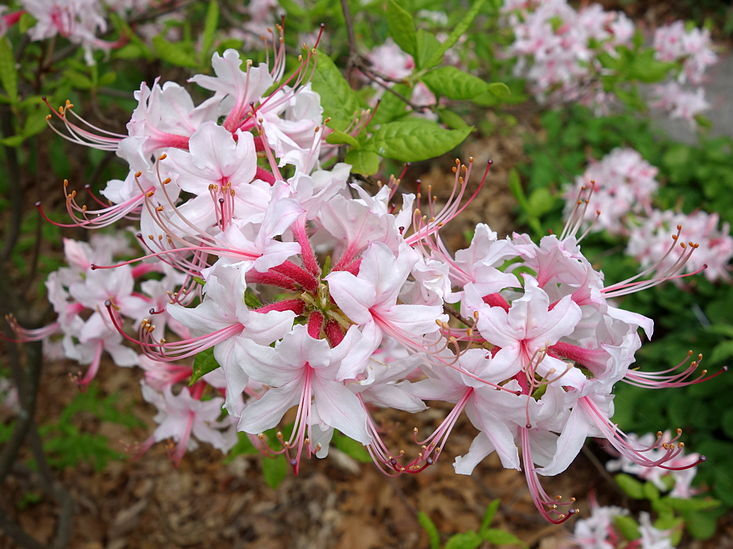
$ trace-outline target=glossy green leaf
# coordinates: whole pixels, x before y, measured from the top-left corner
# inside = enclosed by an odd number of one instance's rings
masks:
[[[357,94],[350,86],[340,71],[329,57],[321,52],[316,52],[316,67],[311,80],[312,88],[320,95],[325,117],[330,117],[329,127],[343,131],[350,125],[361,109],[361,105]]]
[[[388,0],[386,14],[387,25],[390,35],[396,44],[403,50],[411,55],[416,56],[417,50],[417,35],[413,18],[409,12],[395,0]]]
[[[417,44],[417,49],[416,62],[419,69],[428,69],[438,64],[442,60],[441,45],[440,41],[433,34],[422,29],[419,29],[416,34]]]
[[[330,144],[340,145],[344,144],[349,145],[355,147],[359,147],[359,142],[353,137],[347,133],[343,132],[339,130],[334,130],[326,137],[326,142]]]
[[[406,115],[407,113],[407,104],[398,96],[385,90],[375,110],[371,123],[373,125],[382,124],[393,121]],[[405,84],[395,84],[391,89],[395,92],[403,97],[409,98],[412,94],[413,88]]]
[[[353,173],[364,175],[373,175],[379,170],[380,160],[379,156],[373,151],[359,149],[350,151],[346,154],[345,161],[346,163],[351,164]]]
[[[210,348],[198,353],[194,359],[192,376],[189,381],[189,385],[193,385],[195,383],[203,376],[219,367],[218,363],[214,357],[214,353],[213,348]]]
[[[429,88],[437,95],[446,97],[450,99],[463,100],[470,100],[485,93],[489,93],[489,84],[477,77],[462,71],[456,67],[448,66],[436,69],[426,74],[422,79]]]
[[[470,127],[468,123],[463,120],[463,118],[451,110],[444,108],[439,108],[437,112],[439,119],[443,124],[452,129],[464,129]]]
[[[435,122],[424,119],[410,118],[385,124],[375,131],[372,137],[364,146],[367,150],[372,150],[381,156],[405,162],[418,161],[436,157],[448,152],[463,142],[473,129],[469,127],[462,130],[449,130],[445,129]]]

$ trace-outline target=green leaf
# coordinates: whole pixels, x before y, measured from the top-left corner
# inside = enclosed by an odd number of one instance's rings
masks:
[[[350,145],[354,147],[359,147],[359,142],[353,137],[347,133],[343,132],[339,130],[333,130],[326,139],[326,143],[338,145],[345,144]]]
[[[335,447],[354,459],[363,463],[372,463],[372,458],[362,444],[339,432],[334,431],[332,443]]]
[[[495,499],[488,505],[483,517],[479,533],[480,532],[483,535],[489,528],[496,514],[501,503],[499,499]],[[472,239],[466,239],[468,243]]]
[[[702,512],[683,513],[686,527],[692,537],[698,540],[705,540],[711,538],[716,533],[717,525],[718,513]]]
[[[74,88],[82,90],[86,90],[91,89],[95,87],[93,81],[89,77],[78,71],[71,69],[66,70],[64,74],[66,78]]]
[[[214,357],[214,352],[213,348],[208,348],[195,356],[193,366],[193,371],[189,383],[189,387],[195,383],[203,376],[219,367],[219,365]]]
[[[422,63],[422,66],[427,67],[433,66],[439,63],[446,51],[456,44],[459,39],[464,35],[483,6],[486,0],[476,0],[471,8],[462,19],[455,27],[448,37],[434,53]]]
[[[378,171],[380,162],[379,156],[374,151],[363,150],[352,150],[347,153],[345,159],[346,163],[351,164],[353,173],[364,175],[373,175]]]
[[[394,93],[386,92],[381,98],[378,105],[375,109],[374,115],[371,122],[372,125],[382,124],[393,121],[407,114],[407,104]],[[394,84],[391,89],[398,94],[404,97],[410,97],[414,89],[406,84]]]
[[[198,63],[192,54],[185,49],[185,44],[180,42],[174,43],[168,41],[159,34],[152,39],[152,43],[159,57],[164,61],[173,65],[188,68],[194,68],[198,67]]]
[[[651,501],[657,501],[660,497],[660,493],[658,489],[654,484],[650,482],[643,483],[643,491],[644,495],[647,499]]]
[[[247,307],[251,309],[256,309],[262,307],[263,305],[262,301],[258,297],[251,288],[247,288],[244,294],[244,302]]]
[[[463,118],[454,112],[448,109],[444,108],[438,108],[437,113],[439,118],[442,123],[452,129],[461,129],[470,128],[469,124],[463,120]]]
[[[455,67],[449,66],[436,69],[426,74],[421,80],[436,94],[450,99],[463,100],[470,100],[480,95],[488,92],[489,84],[477,77],[470,74],[466,73]]]
[[[25,136],[21,135],[15,135],[4,138],[0,139],[0,144],[11,147],[16,147],[23,143]]]
[[[201,56],[202,62],[206,60],[205,58],[210,52],[212,48],[218,24],[219,16],[219,6],[217,0],[211,0],[207,10],[204,28],[202,37]]]
[[[414,21],[410,13],[406,10],[395,0],[388,0],[386,14],[387,25],[390,35],[398,46],[403,50],[411,55],[416,56],[417,50],[417,36]]]
[[[442,59],[442,54],[440,54],[441,43],[433,34],[422,29],[417,30],[417,47],[416,64],[419,69],[429,69],[438,64]],[[433,64],[428,64],[430,62]]]
[[[522,541],[513,534],[504,530],[491,528],[484,532],[483,537],[484,540],[496,545],[525,545]]]
[[[2,37],[0,40],[0,80],[8,96],[12,103],[18,102],[18,76],[12,46],[8,38]]]
[[[614,525],[626,540],[631,541],[641,538],[641,535],[638,524],[632,517],[625,515],[619,515],[613,518]]]
[[[483,539],[478,533],[471,531],[467,532],[456,534],[449,538],[443,549],[476,549],[483,543]]]
[[[45,117],[46,116],[45,112],[39,112],[37,109],[28,113],[23,129],[22,134],[25,138],[27,138],[37,134],[46,129],[47,125]]]
[[[441,544],[440,539],[440,535],[437,528],[434,523],[427,514],[423,512],[418,512],[418,522],[427,533],[430,545],[430,549],[440,549]]]
[[[645,499],[643,484],[629,475],[624,473],[615,475],[615,479],[620,488],[630,497],[634,499]]]
[[[318,51],[315,55],[317,65],[311,80],[312,89],[320,95],[325,117],[330,117],[329,127],[343,131],[351,124],[361,107],[359,99],[356,93],[350,86],[330,57]]]
[[[725,341],[715,346],[712,353],[710,359],[713,363],[725,360],[733,356],[733,341]]]
[[[262,469],[264,480],[270,488],[275,489],[279,486],[287,475],[288,465],[285,457],[281,454],[271,458],[266,458],[262,460]]]
[[[148,53],[146,48],[136,43],[128,43],[120,48],[112,51],[114,51],[114,57],[120,59],[132,61],[144,58]]]
[[[509,97],[512,93],[510,88],[506,84],[502,82],[494,82],[488,84],[488,91],[496,97],[501,99]]]
[[[549,190],[545,187],[540,187],[542,188],[535,189],[530,195],[528,199],[528,206],[533,216],[538,218],[553,209],[555,202],[555,198]]]
[[[381,156],[405,162],[418,161],[436,157],[448,152],[463,142],[473,129],[469,127],[462,130],[446,130],[436,123],[428,120],[416,118],[410,118],[404,120],[388,123],[381,126],[364,146],[367,150],[372,150]]]
[[[680,512],[689,512],[706,510],[716,508],[720,506],[720,501],[710,498],[684,498],[666,497],[661,500],[669,507]]]

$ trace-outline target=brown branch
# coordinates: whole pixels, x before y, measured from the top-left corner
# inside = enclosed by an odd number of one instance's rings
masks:
[[[346,66],[347,75],[349,75],[351,71],[356,65],[356,61],[359,57],[355,34],[354,31],[354,25],[353,20],[348,3],[348,0],[341,0],[341,6],[347,33],[347,39],[349,50],[349,57],[347,61],[347,68]]]

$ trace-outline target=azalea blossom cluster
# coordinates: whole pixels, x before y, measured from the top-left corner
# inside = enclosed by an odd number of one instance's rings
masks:
[[[126,135],[102,131],[77,116],[69,103],[54,111],[49,124],[74,142],[116,152],[131,167],[126,179],[110,181],[92,210],[66,185],[66,205],[74,226],[96,229],[127,219],[133,223],[143,254],[120,262],[110,245],[67,243],[67,255],[73,265],[53,277],[48,286],[60,320],[44,331],[15,330],[20,340],[41,339],[75,324],[79,330],[64,336],[65,349],[89,361],[106,350],[116,362],[135,362],[144,369],[143,397],[156,406],[158,427],[141,449],[168,437],[176,440],[175,460],[200,440],[226,451],[234,443],[234,431],[245,432],[264,453],[284,454],[297,473],[304,456],[326,456],[335,429],[365,446],[379,468],[389,476],[419,473],[439,459],[459,418],[465,414],[478,432],[467,454],[455,459],[456,472],[469,475],[486,456],[496,452],[505,467],[524,471],[535,504],[544,517],[559,524],[575,513],[574,500],[547,495],[538,478],[563,473],[590,437],[606,439],[621,456],[643,467],[666,467],[682,453],[679,436],[661,436],[650,445],[639,446],[613,424],[613,386],[620,381],[652,389],[696,383],[711,378],[687,358],[665,373],[631,368],[641,341],[639,329],[652,336],[652,320],[614,306],[612,299],[673,279],[683,267],[652,269],[610,285],[582,254],[577,234],[583,222],[583,207],[575,208],[564,231],[535,242],[525,233],[501,238],[485,224],[477,224],[469,247],[453,253],[444,246],[441,233],[480,191],[491,168],[455,161],[453,193],[440,205],[429,188],[402,194],[398,177],[371,191],[350,180],[350,165],[333,161],[319,98],[304,78],[319,54],[312,49],[291,74],[284,79],[284,45],[276,40],[273,67],[244,61],[234,49],[212,56],[214,76],[195,75],[190,80],[211,94],[196,106],[186,88],[172,82],[141,85]],[[416,430],[414,449],[392,442],[373,414],[379,407],[419,413],[428,401],[452,408],[440,425],[422,439]],[[291,421],[289,434],[277,433],[278,445],[271,447],[263,433]],[[215,361],[209,368],[190,364],[209,352]],[[120,345],[120,337],[141,353]]]
[[[638,223],[632,226],[626,252],[646,267],[659,262],[670,268],[686,253],[684,248],[676,246],[673,252],[668,254],[668,231],[678,229],[680,241],[698,248],[686,264],[685,272],[703,272],[709,281],[724,280],[730,280],[730,262],[733,255],[733,239],[728,222],[721,224],[717,213],[709,213],[699,210],[690,214],[671,211],[652,210],[647,217],[640,219]]]
[[[654,35],[654,48],[658,59],[662,61],[681,64],[681,68],[676,79],[655,87],[655,99],[653,106],[667,110],[673,118],[681,118],[694,124],[695,117],[710,107],[704,96],[704,89],[700,86],[705,82],[705,71],[719,60],[713,49],[709,29],[688,28],[680,21],[658,28]],[[698,86],[694,88],[683,85]]]
[[[367,72],[367,77],[372,83],[376,90],[375,99],[380,98],[385,92],[384,88],[405,80],[413,71],[415,64],[413,57],[403,50],[389,37],[384,44],[374,47],[366,56],[369,66],[364,68]],[[411,91],[410,100],[416,105],[423,107],[434,105],[436,101],[435,96],[424,83],[418,82]]]
[[[582,203],[583,223],[589,231],[604,230],[611,234],[628,237],[627,253],[636,259],[646,268],[677,269],[679,262],[685,262],[684,273],[704,272],[710,281],[729,279],[729,265],[733,252],[733,240],[727,223],[720,224],[718,214],[701,211],[685,214],[669,210],[663,211],[655,209],[652,201],[659,184],[656,178],[658,169],[647,162],[634,149],[625,148],[614,150],[599,161],[592,161],[584,173],[564,191],[566,217],[577,213],[579,197]],[[670,246],[670,234],[678,242],[678,246]]]
[[[636,464],[623,457],[606,462],[606,469],[611,472],[619,471],[637,476],[641,479],[651,481],[661,492],[669,492],[669,496],[677,498],[687,499],[697,494],[700,491],[691,487],[697,471],[696,464],[700,462],[700,455],[696,453],[685,454],[684,452],[667,464],[671,468],[648,467],[650,468],[640,467]],[[651,433],[639,436],[629,432],[629,439],[635,444],[641,447],[653,445],[657,437]],[[662,436],[669,437],[670,433],[666,432]]]
[[[676,545],[671,541],[672,531],[659,529],[654,526],[648,513],[640,512],[638,523],[634,522],[637,527],[639,538],[630,541],[620,529],[617,524],[618,517],[628,517],[631,521],[629,510],[614,506],[600,506],[596,504],[591,506],[591,517],[577,520],[573,537],[574,547],[585,549],[590,548],[599,549],[673,549]]]
[[[516,58],[515,74],[527,79],[532,93],[539,102],[555,104],[577,102],[602,110],[613,98],[602,89],[599,78],[604,70],[597,56],[602,53],[614,54],[615,47],[622,45],[630,45],[635,29],[630,19],[619,11],[606,11],[598,4],[587,5],[577,10],[565,0],[538,1],[534,0],[506,0],[502,8],[506,26],[513,30],[514,41],[503,54],[507,58]]]
[[[108,50],[122,46],[126,40],[122,38],[116,41],[107,41],[99,37],[108,30],[106,15],[110,10],[122,15],[133,10],[138,12],[148,7],[150,0],[125,0],[110,2],[99,0],[20,0],[20,10],[3,14],[0,11],[0,35],[17,22],[24,13],[31,15],[37,22],[28,30],[28,35],[33,41],[44,40],[57,36],[68,39],[72,43],[81,45],[85,52],[85,59],[90,65],[94,62],[92,52],[96,50]]]
[[[577,206],[577,200],[583,189],[593,184],[593,191],[585,210],[585,220],[593,223],[595,230],[605,230],[612,234],[627,234],[627,216],[631,214],[645,214],[651,210],[653,193],[658,189],[659,184],[656,180],[658,169],[645,161],[638,151],[628,148],[620,148],[614,150],[599,161],[592,161],[581,176],[577,177],[575,184],[567,187],[564,192],[566,203],[565,211],[568,216]]]
[[[537,1],[533,0],[506,0],[502,9],[506,23],[514,32],[514,41],[503,54],[507,58],[516,58],[515,74],[528,80],[531,91],[540,103],[558,104],[580,102],[599,112],[606,112],[615,99],[614,94],[603,89],[601,77],[611,72],[601,64],[599,56],[604,53],[616,57],[618,46],[631,47],[633,35],[637,32],[632,21],[621,12],[604,10],[599,4],[585,5],[576,11],[566,0]],[[709,31],[696,28],[687,30],[681,20],[655,30],[653,45],[656,59],[669,63],[673,78],[664,84],[655,86],[651,105],[667,111],[671,117],[685,119],[694,125],[696,116],[709,108],[702,86],[706,69],[717,61],[717,55],[713,52]],[[692,90],[683,84],[691,84],[698,87]]]

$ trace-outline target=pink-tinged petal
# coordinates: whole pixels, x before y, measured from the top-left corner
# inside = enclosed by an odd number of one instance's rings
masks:
[[[225,407],[228,413],[235,417],[240,417],[244,406],[242,395],[245,388],[250,381],[249,377],[240,363],[231,363],[226,366],[222,365],[222,369],[226,380],[226,394]]]
[[[198,334],[210,333],[230,326],[238,322],[233,316],[225,314],[220,305],[210,300],[206,300],[195,308],[189,308],[176,304],[172,304],[168,305],[166,311],[172,318]]]
[[[291,257],[300,253],[301,249],[300,245],[296,242],[283,242],[275,240],[270,240],[262,249],[257,251],[262,252],[262,256],[254,261],[253,268],[259,272],[265,272],[272,268],[280,265]]]
[[[457,474],[471,475],[476,466],[495,450],[494,446],[488,438],[485,433],[481,432],[474,438],[467,454],[463,456],[457,456],[454,461],[454,469]]]
[[[479,314],[477,327],[481,335],[489,342],[502,348],[518,344],[516,343],[524,338],[524,330],[518,330],[515,326],[510,323],[510,317],[511,311],[521,306],[515,304],[520,300],[515,300],[509,314],[502,307],[491,307],[487,305],[479,309]]]
[[[316,339],[310,336],[307,331],[307,327],[303,325],[296,325],[277,347],[278,356],[282,363],[287,365],[292,368],[302,369],[307,362],[312,368],[320,369],[326,367],[330,364],[330,348],[328,342],[322,339]]]
[[[367,429],[367,415],[359,399],[347,388],[340,383],[321,379],[316,376],[313,381],[315,404],[322,422],[340,431],[345,435],[366,445],[371,442]]]
[[[538,473],[547,476],[553,476],[565,471],[579,453],[587,437],[594,431],[593,427],[586,416],[584,410],[581,406],[576,406],[571,413],[557,441],[554,457],[550,463],[541,469],[538,469]]]
[[[217,429],[202,421],[194,421],[192,432],[195,437],[202,442],[206,442],[218,449],[225,452],[232,447],[234,442],[232,436],[234,432],[232,429],[225,431]]]
[[[648,339],[651,339],[654,331],[654,321],[651,319],[640,314],[614,307],[609,306],[606,311],[606,314],[611,317],[631,325],[641,327],[644,331]]]
[[[282,358],[279,352],[274,348],[267,346],[254,344],[250,341],[242,341],[237,347],[237,364],[251,379],[273,387],[279,387],[302,377],[303,363],[292,364]]]
[[[572,300],[571,296],[565,296],[556,305],[553,309],[549,311],[545,310],[544,315],[539,314],[537,318],[541,319],[541,323],[539,322],[533,325],[530,321],[527,327],[527,339],[532,340],[532,347],[538,348],[545,347],[555,344],[559,339],[572,333],[582,316],[582,312],[576,303]]]
[[[380,242],[374,242],[364,254],[359,271],[359,278],[368,281],[375,289],[378,302],[390,305],[395,302],[417,258],[409,259],[407,254],[402,254],[398,257],[384,244]]]
[[[341,310],[348,316],[350,320],[358,324],[366,324],[372,320],[372,315],[368,310],[374,305],[376,298],[376,292],[374,287],[371,283],[345,271],[333,271],[325,278],[329,286],[329,293]]]
[[[444,375],[437,379],[425,379],[412,384],[411,392],[420,399],[429,400],[439,400],[455,403],[466,393],[466,386],[462,383],[458,375]]]
[[[340,344],[332,350],[331,362],[339,365],[336,377],[337,381],[351,380],[363,373],[369,360],[381,342],[381,333],[374,323],[370,321],[360,330],[355,324],[350,327]]]
[[[448,318],[443,312],[442,306],[416,305],[411,305],[406,304],[393,306],[387,311],[379,311],[379,317],[391,325],[405,332],[415,336],[429,334],[437,331],[440,329],[436,321],[440,321],[447,322]]]
[[[514,423],[508,423],[509,418],[501,414],[501,408],[507,403],[498,403],[497,414],[491,413],[495,410],[487,410],[480,407],[481,403],[474,398],[469,401],[466,407],[466,414],[474,425],[486,435],[497,452],[502,464],[506,468],[520,470],[520,463],[518,451],[514,438],[516,427]],[[500,391],[492,391],[495,395],[495,399],[500,402],[504,396],[512,399],[513,395],[499,395]],[[514,406],[510,408],[513,412],[518,407]],[[515,396],[514,402],[518,401]]]
[[[237,429],[252,434],[258,434],[278,425],[285,413],[299,402],[304,380],[300,378],[278,388],[270,389],[258,400],[248,402],[243,411]]]
[[[419,412],[428,408],[422,400],[413,393],[411,383],[406,381],[396,384],[377,384],[362,393],[368,401],[381,407],[398,409],[413,413]]]
[[[243,336],[261,345],[268,345],[277,340],[283,337],[291,330],[295,313],[291,311],[271,311],[267,313],[260,313],[250,312],[247,317]]]
[[[111,356],[114,362],[117,366],[126,367],[134,366],[138,364],[138,356],[135,351],[119,343],[114,343],[106,342],[104,348]]]

